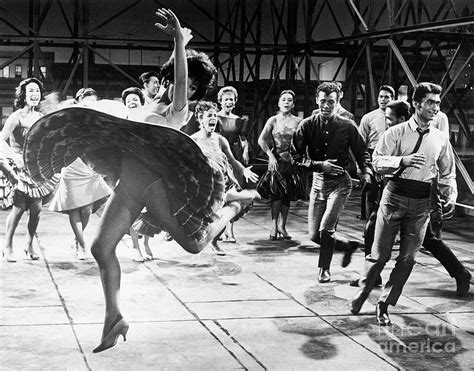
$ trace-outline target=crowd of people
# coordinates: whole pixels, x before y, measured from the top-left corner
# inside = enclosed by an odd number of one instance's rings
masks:
[[[99,266],[106,306],[101,342],[94,352],[100,352],[115,345],[119,336],[126,336],[129,326],[119,310],[120,267],[115,248],[126,232],[132,237],[138,261],[153,259],[148,239],[163,231],[167,240],[173,239],[187,251],[196,254],[209,245],[219,256],[225,254],[218,242],[237,243],[233,224],[262,195],[270,200],[271,216],[269,240],[292,239],[286,227],[291,202],[309,196],[308,231],[311,241],[320,246],[318,281],[323,284],[331,281],[331,264],[335,249],[345,252],[341,265],[347,266],[360,243],[343,239],[336,234],[338,222],[352,190],[350,167],[357,167],[362,186],[361,214],[366,223],[364,234],[366,270],[349,284],[361,288],[350,304],[350,310],[357,315],[374,286],[382,285],[380,274],[391,257],[396,236],[400,232],[400,249],[395,266],[384,286],[376,308],[376,319],[381,326],[391,324],[387,306],[396,304],[409,277],[421,245],[430,251],[456,281],[458,295],[465,295],[469,290],[471,275],[441,238],[442,217],[448,218],[453,214],[457,193],[453,150],[449,141],[447,117],[440,110],[442,87],[432,83],[420,83],[415,87],[411,102],[397,101],[394,88],[384,84],[378,91],[378,108],[364,115],[358,126],[353,115],[341,106],[342,86],[336,82],[324,82],[316,88],[315,100],[319,108],[304,120],[294,114],[295,92],[283,90],[278,97],[278,112],[267,120],[258,139],[258,145],[268,157],[268,171],[259,178],[249,165],[248,120],[233,114],[238,98],[237,90],[231,86],[222,87],[217,94],[217,104],[204,99],[213,86],[217,70],[205,53],[185,48],[192,36],[171,10],[161,9],[156,13],[160,20],[155,26],[174,39],[174,53],[158,72],[145,72],[139,77],[142,86],[123,89],[121,108],[110,116],[111,101],[101,101],[93,88],[80,89],[73,100],[53,103],[45,96],[41,80],[28,77],[17,87],[14,113],[8,118],[0,134],[3,207],[11,207],[6,223],[5,242],[1,253],[9,264],[18,261],[13,249],[13,235],[24,212],[29,211],[26,256],[33,260],[40,259],[33,244],[42,206],[50,201],[50,210],[67,213],[74,236],[72,245],[80,261],[86,257],[85,229],[92,213],[99,212],[101,219],[90,249]],[[307,175],[313,179],[309,190],[304,187]],[[106,144],[99,134],[112,132]],[[55,129],[58,121],[71,130]],[[66,155],[61,148],[72,147]],[[62,161],[45,161],[53,157]],[[143,235],[144,247],[138,242]]]

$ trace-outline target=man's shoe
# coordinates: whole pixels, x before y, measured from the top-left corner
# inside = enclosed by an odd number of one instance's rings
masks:
[[[318,280],[321,284],[322,283],[330,282],[331,278],[331,276],[329,270],[330,269],[326,269],[320,268],[319,274],[318,276]]]
[[[354,314],[358,314],[367,298],[368,298],[369,294],[360,290],[354,297],[351,303],[351,312]]]
[[[350,286],[355,287],[359,287],[359,279],[355,279],[350,281]]]
[[[470,287],[470,281],[472,277],[471,273],[465,268],[458,275],[455,279],[456,279],[457,289],[457,296],[461,297],[467,295],[469,291]]]
[[[376,288],[377,287],[381,287],[382,285],[382,279],[380,275],[379,275],[375,283]]]
[[[389,326],[391,325],[391,321],[388,314],[388,306],[389,305],[384,302],[378,302],[376,308],[376,316],[379,326]]]
[[[350,263],[351,262],[352,254],[357,250],[359,246],[359,242],[357,241],[349,241],[347,249],[344,253],[341,265],[342,265],[343,268],[347,267]]]

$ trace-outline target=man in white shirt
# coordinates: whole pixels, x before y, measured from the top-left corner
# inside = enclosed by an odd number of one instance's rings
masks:
[[[156,98],[161,86],[158,73],[154,71],[150,71],[144,73],[140,75],[139,80],[142,85],[142,92],[145,98],[145,106],[151,103]]]
[[[378,142],[380,137],[388,127],[386,123],[385,116],[386,107],[391,101],[395,99],[395,90],[390,85],[382,85],[379,89],[377,102],[378,104],[378,108],[364,115],[359,126],[359,132],[367,145],[369,153],[371,156]],[[382,184],[374,178],[372,178],[371,182],[364,185],[361,196],[361,219],[366,220],[369,218],[374,208],[375,203],[382,188]]]
[[[394,268],[379,299],[376,309],[377,322],[382,326],[392,324],[388,315],[388,306],[396,304],[415,263],[415,258],[421,246],[429,222],[430,202],[430,190],[434,179],[438,176],[438,185],[444,201],[445,215],[453,215],[457,194],[456,175],[453,151],[448,139],[437,129],[430,125],[439,111],[441,101],[440,96],[442,90],[440,86],[432,83],[420,83],[414,90],[412,103],[415,113],[408,121],[390,128],[382,135],[373,153],[373,165],[376,171],[387,176],[389,180],[383,192],[377,216],[374,241],[371,253],[367,258],[367,270],[361,283],[362,287],[351,303],[351,312],[357,314],[373,288],[377,278],[390,258],[396,235],[400,229],[400,252]]]

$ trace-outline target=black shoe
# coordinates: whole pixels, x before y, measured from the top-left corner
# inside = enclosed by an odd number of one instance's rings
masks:
[[[226,254],[220,247],[217,242],[217,240],[215,240],[211,243],[211,247],[214,252],[219,256],[225,256]]]
[[[465,268],[458,275],[455,279],[456,279],[457,289],[457,296],[461,297],[467,295],[469,291],[470,287],[470,281],[472,277],[471,273]]]
[[[359,245],[358,241],[349,241],[347,248],[347,249],[344,253],[344,254],[341,265],[343,268],[347,267],[350,263],[351,262],[352,254],[358,249]]]
[[[359,287],[360,279],[350,280],[350,286],[355,287]],[[382,280],[380,275],[375,282],[375,287],[381,287],[382,285]]]
[[[380,275],[379,275],[375,283],[376,288],[377,287],[381,287],[382,285],[382,280]]]
[[[354,279],[356,280],[351,280],[350,282],[350,286],[355,287],[359,287],[359,279]]]
[[[329,270],[330,269],[326,269],[320,268],[319,274],[318,277],[318,281],[321,283],[325,283],[330,282],[331,278],[331,276]]]
[[[379,326],[389,326],[391,325],[391,321],[388,314],[388,306],[389,305],[384,302],[378,302],[376,308],[376,316]]]
[[[369,294],[360,290],[354,297],[351,303],[351,312],[354,314],[358,314],[367,298],[368,298]]]

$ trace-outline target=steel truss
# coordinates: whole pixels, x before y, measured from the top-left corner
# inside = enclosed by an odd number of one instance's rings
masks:
[[[156,7],[180,8],[184,6],[192,8],[194,17],[183,16],[182,23],[193,30],[194,38],[189,46],[209,52],[218,70],[220,84],[234,84],[243,90],[241,112],[250,115],[253,124],[251,136],[254,142],[266,118],[274,111],[276,96],[282,88],[293,88],[297,92],[300,110],[307,116],[314,105],[313,91],[319,80],[318,57],[340,58],[340,63],[334,75],[334,80],[345,65],[347,70],[344,88],[351,110],[357,114],[369,111],[376,104],[376,93],[379,86],[388,83],[397,89],[402,85],[424,80],[439,82],[444,87],[443,110],[456,121],[460,129],[460,143],[472,147],[473,139],[468,123],[472,108],[467,103],[472,96],[473,77],[470,75],[474,40],[473,30],[474,18],[467,6],[461,9],[455,1],[409,0],[229,0],[186,1],[154,0]],[[7,25],[11,33],[0,37],[0,45],[19,46],[25,48],[0,65],[0,69],[27,54],[29,58],[29,74],[41,77],[40,63],[44,47],[71,48],[69,76],[66,81],[57,82],[54,88],[59,88],[65,95],[78,85],[86,87],[89,83],[89,73],[93,59],[91,55],[104,60],[129,82],[137,83],[136,79],[98,50],[103,49],[144,50],[171,50],[171,42],[139,38],[126,40],[100,36],[99,31],[116,19],[126,17],[130,10],[146,4],[141,0],[126,0],[104,21],[96,25],[90,23],[91,7],[95,4],[89,0],[28,0],[28,24],[0,4],[0,21]],[[59,7],[68,32],[65,36],[44,34],[41,29],[45,23],[57,21],[48,17],[52,5]],[[202,19],[208,22],[204,31]],[[362,96],[363,108],[358,102]]]

